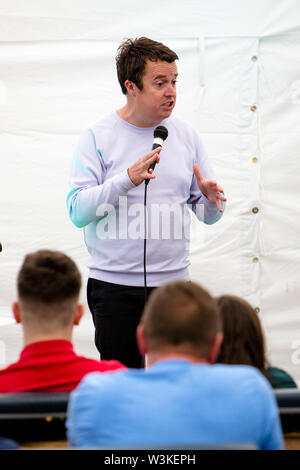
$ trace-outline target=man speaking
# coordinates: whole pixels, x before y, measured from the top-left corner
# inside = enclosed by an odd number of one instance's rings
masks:
[[[153,288],[174,280],[189,280],[189,218],[187,208],[192,209],[200,220],[208,224],[215,223],[222,215],[225,198],[222,189],[214,180],[214,174],[196,131],[179,119],[171,115],[176,102],[177,54],[164,45],[145,37],[127,40],[120,45],[116,59],[118,79],[123,93],[126,97],[126,106],[100,119],[82,132],[71,166],[70,179],[70,189],[67,199],[67,205],[71,220],[78,227],[84,227],[84,237],[90,256],[89,265],[90,273],[87,289],[88,304],[92,314],[95,327],[95,342],[102,359],[117,359],[129,367],[143,367],[143,360],[138,351],[135,334],[146,298]],[[159,126],[163,127],[162,135],[156,138]]]

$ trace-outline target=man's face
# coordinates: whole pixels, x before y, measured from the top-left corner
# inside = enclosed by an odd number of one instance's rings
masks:
[[[144,123],[147,126],[154,126],[170,116],[175,105],[176,99],[176,93],[177,67],[175,62],[169,63],[168,62],[159,60],[155,62],[147,60],[144,73],[142,79],[143,88],[140,90],[136,88],[135,105],[136,113]]]

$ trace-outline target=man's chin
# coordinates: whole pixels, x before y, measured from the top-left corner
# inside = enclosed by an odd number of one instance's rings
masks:
[[[170,117],[173,111],[174,107],[171,108],[173,109],[168,109],[164,110],[164,112],[162,113],[164,117],[162,118],[164,119]]]

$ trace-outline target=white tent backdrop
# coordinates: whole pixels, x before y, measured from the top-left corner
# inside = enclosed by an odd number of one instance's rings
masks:
[[[10,306],[15,297],[15,277],[25,254],[40,248],[60,249],[73,257],[80,267],[85,283],[88,273],[85,265],[88,257],[81,231],[72,225],[65,210],[69,164],[81,129],[102,115],[125,104],[116,77],[114,58],[118,45],[124,38],[145,35],[164,42],[179,54],[178,102],[174,112],[196,127],[202,137],[215,170],[228,198],[228,203],[223,219],[212,227],[192,222],[191,276],[215,294],[230,293],[242,296],[257,308],[265,330],[269,358],[272,363],[289,371],[300,384],[300,324],[299,320],[300,266],[300,202],[298,187],[300,125],[300,2],[296,0],[157,0],[147,1],[87,0],[0,0],[0,156],[1,160],[0,203],[0,238],[3,248],[0,258],[1,273],[0,292],[0,365],[17,359],[22,346],[20,326],[12,324]],[[89,312],[75,332],[76,351],[98,357],[93,342],[93,329]],[[85,303],[85,287],[81,295]]]

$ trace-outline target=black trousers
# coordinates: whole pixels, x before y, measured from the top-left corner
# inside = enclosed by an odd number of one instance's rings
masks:
[[[101,358],[106,360],[113,359],[118,360],[128,367],[135,368],[140,368],[144,367],[144,359],[139,353],[136,340],[136,329],[143,311],[145,298],[144,287],[127,286],[100,281],[89,277],[87,287],[87,298],[89,307],[92,314],[95,331],[95,343]],[[148,287],[147,290],[148,296],[154,288]]]

